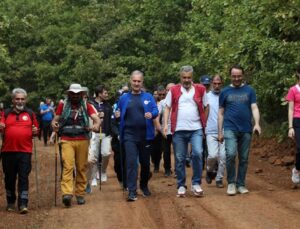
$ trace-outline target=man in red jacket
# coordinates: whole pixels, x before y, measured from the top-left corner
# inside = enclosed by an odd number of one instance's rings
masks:
[[[12,92],[12,101],[13,107],[6,110],[1,114],[0,128],[3,133],[3,142],[1,151],[2,153],[2,160],[3,170],[5,177],[5,184],[7,203],[7,211],[15,211],[16,192],[15,194],[16,189],[15,185],[18,177],[18,209],[21,214],[26,214],[28,211],[27,204],[28,206],[28,192],[29,180],[28,178],[31,170],[32,140],[33,135],[36,135],[38,131],[38,123],[34,114],[30,109],[26,108],[26,102],[27,94],[25,90],[20,88],[15,88]]]

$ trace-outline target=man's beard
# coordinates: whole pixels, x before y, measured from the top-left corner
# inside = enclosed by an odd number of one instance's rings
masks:
[[[18,105],[17,103],[16,108],[18,111],[23,111],[24,109],[24,105]]]

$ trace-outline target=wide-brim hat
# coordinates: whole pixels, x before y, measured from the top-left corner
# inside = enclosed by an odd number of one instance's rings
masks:
[[[84,91],[84,90],[80,84],[78,84],[74,83],[73,85],[72,83],[67,91],[68,92],[79,93]]]

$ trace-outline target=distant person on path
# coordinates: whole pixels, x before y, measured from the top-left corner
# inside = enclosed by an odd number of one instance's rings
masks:
[[[40,110],[41,117],[42,127],[43,134],[44,146],[47,146],[48,138],[49,137],[50,137],[52,131],[51,130],[51,122],[54,116],[54,111],[52,106],[51,105],[51,100],[50,98],[46,98],[45,104],[41,105]]]
[[[106,88],[102,85],[98,85],[95,89],[95,98],[89,101],[96,109],[98,113],[98,117],[103,119],[103,122],[101,124],[101,146],[100,143],[100,133],[92,133],[92,137],[90,142],[89,153],[88,162],[89,160],[89,172],[88,176],[89,182],[93,186],[97,186],[96,176],[98,169],[97,165],[99,154],[99,147],[101,147],[100,151],[102,156],[101,177],[100,176],[101,182],[106,182],[108,180],[106,171],[111,153],[111,117],[113,113],[112,107],[108,101],[108,92]]]
[[[171,167],[171,152],[172,140],[171,125],[170,116],[167,123],[164,123],[164,117],[163,117],[165,106],[166,108],[166,100],[164,95],[164,99],[160,101],[160,102],[158,106],[159,114],[158,118],[160,126],[160,130],[163,135],[165,134],[163,132],[165,124],[167,127],[167,132],[166,136],[162,138],[162,142],[163,156],[164,162],[165,176],[167,177],[171,176],[172,172]],[[172,83],[168,83],[165,90],[165,95],[169,92],[170,88],[174,86],[176,84]]]
[[[248,85],[244,83],[244,69],[238,65],[233,65],[229,71],[231,79],[231,84],[222,90],[219,99],[218,126],[218,138],[221,144],[225,139],[226,161],[226,167],[228,187],[227,192],[228,195],[235,195],[237,191],[241,194],[245,194],[249,192],[245,186],[245,182],[248,164],[248,158],[252,134],[253,133],[261,134],[261,128],[259,123],[260,119],[259,110],[256,101],[256,95],[254,89]],[[236,168],[235,163],[237,154],[239,159],[237,177],[236,174]],[[254,125],[252,128],[252,116],[254,120]]]
[[[288,102],[288,123],[289,125],[288,136],[293,139],[295,138],[296,142],[297,150],[295,156],[295,166],[292,170],[292,181],[295,185],[300,183],[300,65],[299,65],[296,70],[296,77],[297,81],[296,85],[295,85],[290,88],[286,98]]]
[[[178,187],[177,196],[180,197],[184,197],[186,193],[186,182],[185,161],[188,149],[188,143],[191,143],[192,151],[192,166],[193,172],[191,190],[195,196],[203,196],[203,189],[201,188],[202,166],[202,156],[203,150],[202,145],[203,133],[206,123],[206,119],[204,111],[204,107],[206,106],[206,90],[204,86],[200,84],[195,84],[192,82],[193,72],[193,66],[183,66],[180,71],[180,77],[181,83],[172,87],[168,93],[166,99],[166,105],[164,113],[164,123],[168,123],[169,115],[171,115],[171,131],[173,134],[173,143],[176,159],[177,189]],[[168,128],[166,124],[164,127],[164,135],[166,136],[168,132]]]
[[[152,195],[148,187],[148,183],[150,172],[150,159],[151,145],[154,138],[154,129],[153,120],[158,116],[158,111],[155,100],[151,94],[142,91],[144,76],[141,71],[136,70],[132,72],[130,77],[131,91],[121,96],[119,100],[118,107],[120,110],[120,138],[121,142],[124,146],[126,154],[127,187],[129,192],[127,201],[133,201],[137,200],[137,188],[138,166],[137,160],[139,160],[141,166],[140,187],[144,197]]]
[[[38,123],[35,115],[32,110],[28,109],[26,106],[27,93],[24,89],[16,88],[12,91],[12,101],[13,107],[5,110],[1,115],[0,128],[3,133],[3,140],[1,152],[3,169],[5,180],[5,184],[7,204],[7,211],[15,211],[16,193],[16,181],[18,178],[18,198],[17,203],[19,212],[25,215],[28,211],[29,178],[29,175],[31,171],[31,158],[33,147],[32,137],[38,134]]]
[[[212,90],[207,93],[208,115],[206,128],[205,130],[207,147],[208,151],[206,170],[206,180],[209,185],[216,176],[216,186],[223,189],[223,178],[225,170],[226,159],[225,152],[225,144],[218,141],[218,119],[219,101],[219,97],[221,89],[223,84],[223,80],[221,76],[215,75],[212,79]]]
[[[62,158],[63,164],[61,184],[62,200],[65,207],[70,207],[74,191],[74,184],[75,186],[75,196],[79,205],[85,204],[84,196],[87,183],[86,173],[87,171],[87,164],[89,141],[89,131],[99,132],[100,119],[98,117],[97,112],[93,106],[83,100],[83,90],[80,84],[71,84],[69,88],[67,98],[64,102],[60,102],[57,107],[56,114],[52,122],[53,131],[58,132],[61,138]],[[89,116],[93,121],[92,129],[89,126]],[[74,166],[76,166],[76,174],[74,179],[73,176]]]

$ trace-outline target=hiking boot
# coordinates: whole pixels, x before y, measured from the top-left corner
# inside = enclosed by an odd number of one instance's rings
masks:
[[[236,190],[236,185],[233,183],[229,184],[228,185],[227,189],[227,193],[229,196],[233,196],[236,195],[237,191]]]
[[[6,211],[10,212],[14,212],[15,210],[15,204],[11,203],[9,203],[8,205],[7,203]]]
[[[107,182],[107,174],[106,173],[102,173],[101,176],[101,182]]]
[[[71,206],[72,195],[64,195],[63,194],[62,201],[66,208],[67,207],[68,209],[68,207],[72,207]]]
[[[137,200],[137,195],[135,191],[129,191],[128,197],[127,200],[128,202],[132,202]]]
[[[85,190],[85,191],[88,195],[89,194],[92,192],[91,186],[88,182]]]
[[[194,195],[198,197],[203,196],[204,193],[200,185],[198,184],[193,185],[191,187],[191,191],[192,191]]]
[[[141,190],[143,194],[144,197],[147,197],[151,195],[151,193],[147,186],[142,188],[141,189]]]
[[[79,205],[81,205],[85,204],[85,200],[83,196],[76,196],[77,204]]]
[[[97,180],[98,179],[94,178],[91,183],[91,186],[96,187],[97,185]]]
[[[186,192],[186,188],[184,186],[180,186],[177,192],[177,197],[185,197]]]
[[[237,188],[237,191],[241,194],[245,194],[249,193],[249,190],[244,187],[245,186],[241,186]]]
[[[28,209],[26,205],[21,205],[19,208],[19,213],[22,214],[27,214],[28,213]]]
[[[223,188],[224,187],[223,182],[222,180],[216,180],[216,187],[219,188]]]
[[[165,172],[165,177],[170,177],[172,173],[173,172],[169,169],[166,169]]]
[[[292,178],[291,178],[293,183],[295,184],[299,184],[300,182],[300,172],[295,168],[293,168],[292,173]]]

